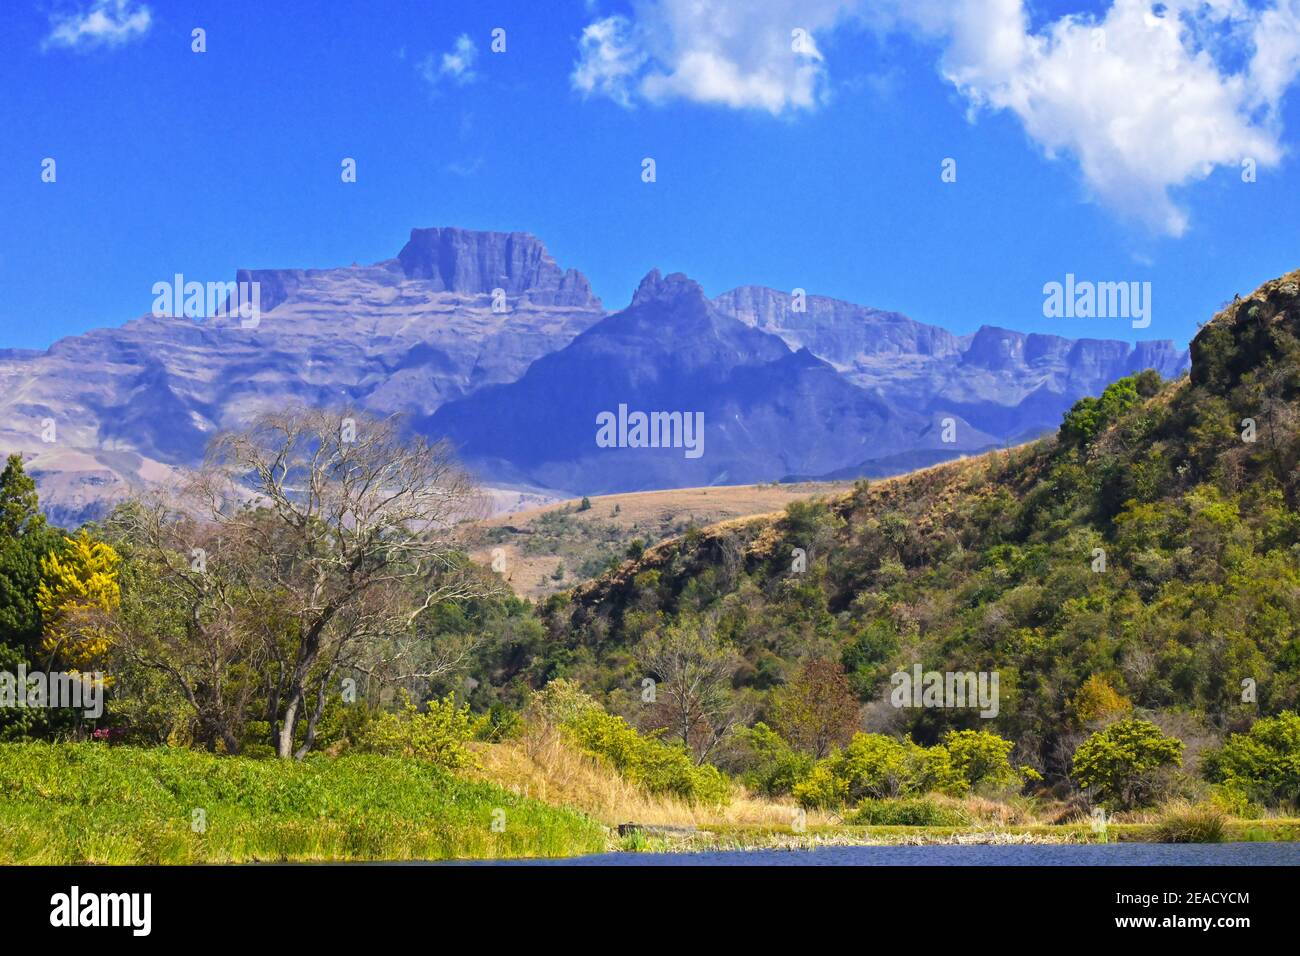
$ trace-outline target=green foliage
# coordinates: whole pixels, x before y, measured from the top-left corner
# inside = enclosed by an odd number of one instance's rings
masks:
[[[841,661],[852,685],[859,696],[868,696],[887,678],[890,670],[889,663],[897,654],[899,647],[897,635],[894,629],[889,623],[881,621],[871,621],[852,635],[842,650]]]
[[[804,806],[810,808],[835,809],[868,798],[883,799],[937,792],[958,796],[967,792],[969,786],[964,776],[954,767],[951,756],[943,746],[921,747],[910,738],[898,739],[879,734],[857,733],[848,745],[815,765],[811,774],[793,788],[794,797]]]
[[[1085,397],[1077,401],[1065,417],[1060,430],[1060,438],[1064,443],[1072,445],[1086,445],[1092,442],[1098,434],[1141,400],[1138,389],[1139,381],[1138,376],[1130,376],[1116,381],[1105,388],[1099,398]],[[1142,382],[1144,388],[1150,388],[1149,379]]]
[[[622,718],[597,709],[589,709],[565,726],[564,730],[578,747],[589,754],[606,760],[626,779],[652,793],[670,793],[694,803],[720,805],[729,802],[731,787],[729,781],[717,768],[709,764],[695,764],[685,746],[669,744],[655,737],[640,734]]]
[[[925,798],[907,798],[892,800],[881,800],[869,799],[861,801],[853,812],[846,817],[846,822],[853,825],[955,827],[968,826],[970,822],[969,816],[957,808],[942,806],[933,800]]]
[[[557,679],[534,695],[529,708],[530,716],[559,728],[580,749],[590,755],[606,761],[624,778],[652,793],[670,793],[695,803],[721,805],[730,801],[731,784],[725,775],[711,764],[696,764],[684,746],[668,744],[657,737],[640,734],[622,718],[607,713],[573,681]]]
[[[1022,781],[1021,776],[1008,760],[1015,744],[987,731],[962,730],[948,732],[944,738],[944,745],[950,756],[954,770],[964,779],[968,788],[973,791],[994,791],[1020,787]]]
[[[498,742],[519,737],[525,728],[521,714],[501,701],[496,701],[490,707],[484,719],[479,722],[478,737],[482,740]]]
[[[1114,723],[1092,735],[1079,746],[1073,757],[1072,772],[1081,787],[1090,790],[1098,802],[1125,808],[1145,805],[1153,801],[1159,794],[1161,771],[1182,765],[1183,742],[1166,735],[1153,723],[1140,719],[1125,719]]]
[[[747,750],[745,761],[746,769],[742,777],[743,783],[752,792],[768,796],[779,796],[791,793],[795,785],[811,772],[814,762],[811,755],[795,749],[766,724],[760,722],[740,732],[741,743]]]
[[[358,742],[358,749],[363,752],[408,757],[428,762],[443,769],[454,770],[475,766],[475,757],[467,745],[476,735],[477,725],[468,705],[458,706],[451,696],[441,700],[430,700],[423,711],[407,699],[400,712],[382,712],[366,725]]]
[[[56,529],[49,528],[40,512],[35,483],[25,472],[21,455],[11,454],[0,477],[0,670],[14,673],[21,664],[34,669],[45,666],[39,649],[44,626],[37,598],[42,576],[42,562],[62,538]],[[0,739],[21,739],[48,731],[48,713],[32,709],[0,708]]]
[[[41,577],[41,561],[59,542],[60,536],[47,526],[39,507],[34,481],[24,472],[21,455],[11,454],[0,477],[0,647],[10,647],[20,655],[38,648],[42,632],[42,620],[36,599]]]
[[[598,852],[606,845],[601,827],[584,816],[529,800],[492,785],[461,780],[426,761],[377,755],[311,756],[300,762],[217,756],[178,748],[143,749],[95,744],[28,744],[0,744],[0,862],[41,864],[157,864],[353,860],[417,860],[567,855]]]
[[[1300,715],[1293,711],[1285,711],[1279,715],[1257,721],[1246,734],[1233,734],[1219,750],[1206,755],[1202,765],[1205,775],[1229,790],[1239,792],[1249,799],[1270,806],[1286,804],[1300,806]]]

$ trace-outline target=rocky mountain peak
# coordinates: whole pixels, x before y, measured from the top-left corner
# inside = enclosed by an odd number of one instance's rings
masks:
[[[673,273],[664,277],[656,267],[650,271],[641,281],[633,297],[630,308],[654,302],[669,304],[684,300],[708,303],[702,287],[683,273]]]
[[[450,228],[413,228],[408,242],[399,253],[396,262],[405,277],[429,281],[435,290],[474,295],[489,294],[500,287],[508,295],[525,295],[536,304],[588,307],[599,305],[585,276],[573,269],[562,270],[539,239],[531,234],[477,231]]]

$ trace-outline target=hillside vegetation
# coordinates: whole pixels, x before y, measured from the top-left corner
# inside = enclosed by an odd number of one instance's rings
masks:
[[[1100,397],[1076,403],[1054,439],[928,469],[820,502],[790,504],[782,515],[693,530],[572,591],[549,599],[541,610],[550,640],[513,668],[497,659],[499,679],[541,684],[558,675],[578,678],[617,712],[634,715],[644,674],[636,648],[672,626],[703,628],[741,658],[732,684],[757,719],[770,714],[775,692],[811,657],[839,660],[866,712],[866,726],[934,744],[947,730],[979,726],[1015,742],[1017,759],[1056,783],[1067,779],[1072,754],[1085,735],[1121,715],[1143,713],[1188,743],[1188,766],[1225,734],[1300,703],[1300,479],[1295,468],[1300,451],[1300,273],[1292,273],[1227,306],[1195,337],[1191,376],[1169,383],[1150,371],[1115,382]],[[889,675],[917,663],[927,670],[999,673],[1001,701],[997,718],[982,721],[972,709],[891,707]],[[796,548],[806,554],[806,571],[795,570]]]

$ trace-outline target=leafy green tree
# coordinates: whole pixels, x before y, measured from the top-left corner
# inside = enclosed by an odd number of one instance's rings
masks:
[[[1203,770],[1207,778],[1246,795],[1249,799],[1271,806],[1282,804],[1300,805],[1300,715],[1293,711],[1285,711],[1278,715],[1257,721],[1246,734],[1233,734],[1219,750],[1206,755]]]
[[[950,756],[954,770],[962,776],[971,790],[996,790],[1019,786],[1022,781],[1021,775],[1011,764],[1009,759],[1014,743],[987,731],[966,730],[949,731],[942,741]]]
[[[791,793],[796,784],[811,772],[814,762],[812,757],[795,749],[779,734],[765,723],[760,722],[741,732],[740,737],[747,751],[743,782],[751,791],[769,796],[778,796]]]
[[[21,455],[11,454],[0,477],[0,647],[9,647],[13,655],[34,654],[39,648],[42,635],[42,620],[36,597],[41,578],[41,561],[58,539],[57,533],[48,527],[40,511],[35,483],[25,472]]]
[[[60,537],[57,529],[50,528],[40,510],[35,482],[25,472],[21,455],[11,453],[0,476],[0,670],[14,672],[21,665],[39,667],[43,620],[37,598],[42,576],[41,561],[56,545]],[[19,739],[43,732],[47,715],[42,711],[23,708],[0,708],[0,739]]]
[[[1182,741],[1164,734],[1155,724],[1141,719],[1131,718],[1116,722],[1092,735],[1079,746],[1073,758],[1072,773],[1082,788],[1090,790],[1098,801],[1125,809],[1148,804],[1158,795],[1162,771],[1181,766],[1184,747]]]
[[[1085,397],[1077,401],[1065,417],[1060,430],[1060,438],[1068,444],[1087,445],[1108,425],[1115,421],[1126,411],[1139,403],[1142,397],[1139,393],[1139,383],[1145,391],[1151,387],[1149,376],[1139,379],[1139,376],[1129,376],[1114,382],[1105,388],[1099,398]]]
[[[909,737],[901,740],[880,734],[857,733],[846,747],[817,763],[808,777],[794,788],[794,796],[806,807],[834,808],[866,798],[881,799],[924,794],[932,791],[958,796],[968,791],[966,778],[954,767],[951,756],[944,746],[921,747]]]

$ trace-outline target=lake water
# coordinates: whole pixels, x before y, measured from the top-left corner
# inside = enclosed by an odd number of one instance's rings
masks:
[[[556,860],[496,861],[507,865],[650,866],[682,865],[695,866],[989,866],[1215,866],[1300,866],[1300,843],[1249,842],[1216,844],[1152,844],[1130,843],[1070,845],[872,846],[824,847],[807,850],[764,850],[688,853],[612,853]]]

